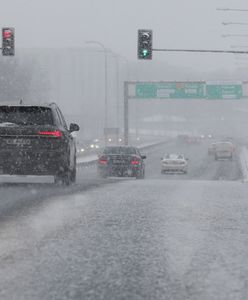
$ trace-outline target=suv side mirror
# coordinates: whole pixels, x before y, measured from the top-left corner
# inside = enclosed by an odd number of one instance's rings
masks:
[[[141,155],[142,160],[143,159],[146,159],[146,155]]]
[[[72,132],[79,131],[80,128],[79,125],[75,124],[76,123],[72,123],[71,122],[69,131]]]

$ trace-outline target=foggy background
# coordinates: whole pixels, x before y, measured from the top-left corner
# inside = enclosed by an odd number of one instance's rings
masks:
[[[247,9],[246,1],[216,0],[204,1],[194,0],[152,1],[76,0],[71,1],[67,0],[45,0],[41,2],[30,0],[15,0],[10,3],[1,1],[1,26],[15,26],[16,36],[16,57],[0,57],[0,102],[18,102],[22,99],[28,103],[56,102],[64,112],[68,122],[77,121],[81,127],[81,138],[98,137],[102,135],[104,124],[104,51],[98,44],[86,44],[87,40],[101,42],[107,50],[107,62],[108,84],[107,93],[108,127],[123,128],[123,83],[126,79],[130,81],[201,80],[237,80],[246,81],[248,77],[248,55],[179,53],[153,52],[153,61],[137,61],[137,29],[142,28],[153,29],[153,48],[219,49],[231,50],[234,45],[243,46],[238,50],[244,50],[248,36],[221,37],[230,34],[248,34],[248,26],[229,25],[223,26],[222,21],[245,22],[248,18],[248,12],[221,11],[216,9],[223,7]],[[143,101],[130,102],[130,121],[137,134],[144,129],[163,129],[169,131],[216,132],[238,134],[246,128],[246,113],[248,109],[244,101],[215,102],[186,100],[182,101],[169,100]]]

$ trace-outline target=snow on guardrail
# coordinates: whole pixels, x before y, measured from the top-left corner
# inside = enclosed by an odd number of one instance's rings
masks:
[[[248,149],[246,147],[242,147],[240,154],[240,160],[243,177],[243,181],[245,182],[248,182]]]

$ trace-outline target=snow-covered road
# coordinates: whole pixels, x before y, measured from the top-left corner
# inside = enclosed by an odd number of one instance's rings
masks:
[[[110,300],[129,299],[248,299],[247,279],[248,275],[248,189],[246,184],[242,183],[238,157],[231,161],[215,161],[207,155],[207,145],[180,146],[180,151],[190,158],[190,166],[189,173],[185,175],[161,175],[159,167],[161,154],[178,149],[178,145],[172,143],[156,147],[147,152],[146,180],[120,179],[97,179],[94,168],[80,170],[78,181],[75,186],[61,189],[48,184],[5,184],[0,187],[0,299],[34,300],[39,299],[106,299]]]
[[[1,244],[0,249],[1,264],[0,273],[1,282],[0,299],[131,299],[246,299],[248,295],[247,281],[248,269],[247,259],[248,255],[248,203],[248,191],[246,185],[239,182],[225,182],[170,180],[155,179],[142,181],[124,181],[117,184],[112,184],[83,193],[52,198],[50,203],[44,203],[38,208],[34,208],[28,213],[11,218],[1,226],[0,235]]]

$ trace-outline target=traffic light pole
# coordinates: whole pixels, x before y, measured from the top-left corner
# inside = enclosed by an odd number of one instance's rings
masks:
[[[205,50],[187,49],[152,49],[152,51],[163,52],[189,52],[206,53],[223,53],[240,54],[248,54],[248,51],[244,51],[226,50]]]

